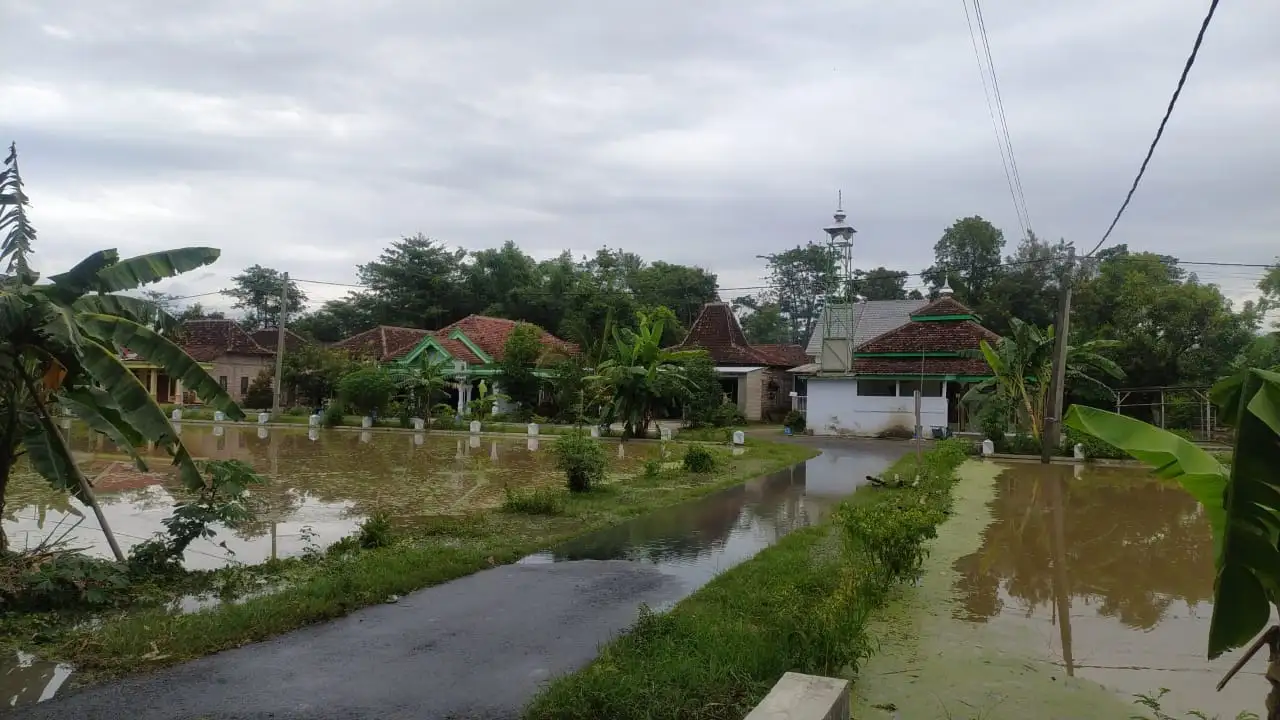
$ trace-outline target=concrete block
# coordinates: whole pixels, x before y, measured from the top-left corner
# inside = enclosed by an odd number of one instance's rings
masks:
[[[851,716],[850,685],[848,680],[786,672],[761,703],[746,716],[745,720],[846,720]]]
[[[745,433],[742,431],[734,431],[732,437],[733,445],[739,446],[744,445],[745,441]]]
[[[415,417],[411,419],[414,431],[423,431],[425,427],[425,419]]]
[[[214,422],[225,422],[226,416],[223,411],[215,411],[214,416]]]
[[[1082,444],[1076,443],[1073,448],[1073,457],[1077,460],[1082,460],[1086,459],[1084,448]]]
[[[481,432],[481,422],[477,420],[471,420],[469,426],[469,432],[473,434],[477,434]]]
[[[181,421],[182,417],[182,410],[179,408],[174,408],[171,413],[171,419],[174,421]]]
[[[269,422],[270,418],[270,413],[264,412],[258,413],[258,424],[265,424]]]
[[[527,427],[527,434],[531,437],[535,437],[539,435],[539,425],[536,423],[529,423]]]
[[[311,414],[308,419],[308,427],[319,427],[322,419],[321,415],[317,414]]]
[[[994,455],[995,451],[994,441],[987,439],[982,442],[982,456],[989,456]]]
[[[371,416],[364,416],[361,421],[361,425],[362,429],[368,429],[372,427],[373,421]]]
[[[590,436],[593,438],[600,438],[600,428],[593,425],[590,429]]]

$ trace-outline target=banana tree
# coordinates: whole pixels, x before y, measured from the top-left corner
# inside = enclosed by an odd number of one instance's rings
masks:
[[[1210,398],[1220,408],[1222,420],[1236,429],[1233,459],[1229,470],[1212,456],[1189,441],[1141,421],[1105,411],[1075,405],[1065,419],[1066,425],[1112,444],[1155,469],[1157,475],[1178,481],[1204,508],[1214,535],[1215,567],[1214,608],[1210,624],[1207,653],[1210,659],[1246,644],[1268,625],[1273,608],[1280,608],[1280,372],[1251,369],[1217,383]],[[1273,686],[1267,700],[1268,720],[1280,720],[1280,626],[1273,626],[1257,639],[1250,651],[1222,681],[1222,685],[1264,644],[1270,647],[1270,666],[1266,676]]]
[[[388,371],[398,391],[410,406],[412,412],[425,419],[426,427],[430,430],[431,412],[434,399],[443,395],[444,389],[449,380],[447,375],[449,364],[447,360],[433,360],[424,355],[417,364],[402,366],[394,366]]]
[[[128,453],[137,467],[145,471],[148,465],[136,447],[150,441],[168,452],[182,484],[195,491],[205,484],[199,470],[166,416],[137,377],[120,359],[125,348],[183,383],[205,403],[235,419],[244,416],[222,387],[173,341],[151,327],[177,328],[177,321],[154,304],[121,293],[210,264],[220,256],[215,248],[194,247],[153,253],[122,260],[114,249],[95,252],[69,270],[42,281],[27,261],[36,234],[26,216],[27,200],[18,170],[16,154],[12,148],[0,180],[0,229],[7,233],[0,247],[0,263],[5,263],[5,274],[0,275],[0,391],[0,511],[14,461],[24,451],[33,469],[55,487],[67,491],[92,508],[118,561],[125,559],[97,503],[90,482],[76,464],[66,439],[55,423],[56,410],[65,409]],[[0,532],[0,550],[6,547]]]
[[[642,313],[636,331],[614,328],[613,335],[615,347],[612,357],[600,363],[594,374],[587,379],[601,395],[610,415],[624,421],[624,436],[644,436],[657,411],[666,404],[677,399],[689,387],[682,363],[696,356],[698,351],[671,351],[661,348],[663,321],[652,322]]]
[[[1052,326],[1043,331],[1014,317],[1011,322],[1011,334],[1001,338],[994,346],[985,340],[981,341],[979,351],[969,351],[968,355],[985,360],[993,373],[991,377],[973,386],[963,398],[963,402],[972,403],[988,398],[999,398],[1026,416],[1032,437],[1041,437],[1043,411],[1049,388],[1056,329]],[[1066,376],[1068,383],[1089,383],[1106,387],[1103,376],[1119,379],[1125,375],[1117,364],[1098,352],[1116,344],[1111,340],[1091,340],[1078,345],[1069,345],[1067,351]]]

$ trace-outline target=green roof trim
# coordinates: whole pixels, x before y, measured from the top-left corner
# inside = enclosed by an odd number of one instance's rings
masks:
[[[495,360],[463,333],[461,329],[455,329],[450,333],[449,338],[458,340],[467,346],[473,353],[487,364],[493,364]]]
[[[964,357],[963,354],[957,351],[929,351],[925,352],[887,352],[883,353],[857,352],[853,353],[855,358],[880,358],[884,357],[895,358],[947,357],[945,358],[952,358]]]
[[[455,359],[438,341],[434,336],[428,334],[405,356],[396,362],[400,364],[409,364],[416,360],[419,356],[429,348],[433,348],[439,351],[443,356],[452,360]]]
[[[991,376],[975,376],[967,375],[919,373],[901,374],[872,374],[868,373],[854,374],[831,373],[826,375],[821,374],[810,376],[807,380],[856,380],[860,379],[875,380],[918,380],[922,378],[930,380],[942,380],[962,382],[980,382],[988,380]]]
[[[916,316],[914,315],[909,318],[913,321],[924,322],[951,321],[958,321],[969,320],[975,322],[979,322],[978,316],[971,314],[952,314],[948,315],[922,315]]]

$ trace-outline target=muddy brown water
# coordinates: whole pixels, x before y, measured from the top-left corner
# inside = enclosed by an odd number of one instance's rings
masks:
[[[1260,710],[1267,687],[1260,675],[1266,670],[1260,654],[1221,694],[1213,687],[1241,653],[1235,652],[1211,662],[1206,659],[1208,629],[1213,607],[1213,542],[1207,519],[1196,501],[1175,484],[1156,479],[1140,467],[1111,468],[1059,465],[1015,464],[998,476],[990,523],[983,532],[981,550],[956,561],[957,619],[1026,633],[1039,641],[1039,653],[1052,659],[1066,675],[1091,679],[1128,696],[1170,688],[1164,709],[1199,710],[1229,718],[1246,709]]]

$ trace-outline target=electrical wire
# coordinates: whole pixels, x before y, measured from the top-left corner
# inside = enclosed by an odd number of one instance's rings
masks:
[[[975,14],[986,57],[998,113],[1015,185],[1028,232],[1034,227],[1028,209],[1018,166],[1013,148],[997,72],[995,68],[980,0],[973,0]]]
[[[1210,6],[1200,28],[1191,51],[1185,63],[1177,84],[1165,112],[1138,172],[1123,202],[1104,235],[1085,257],[1091,257],[1109,238],[1129,204],[1145,172],[1169,120],[1192,67],[1196,59],[1209,25],[1219,4],[1219,0],[1211,0]]]

